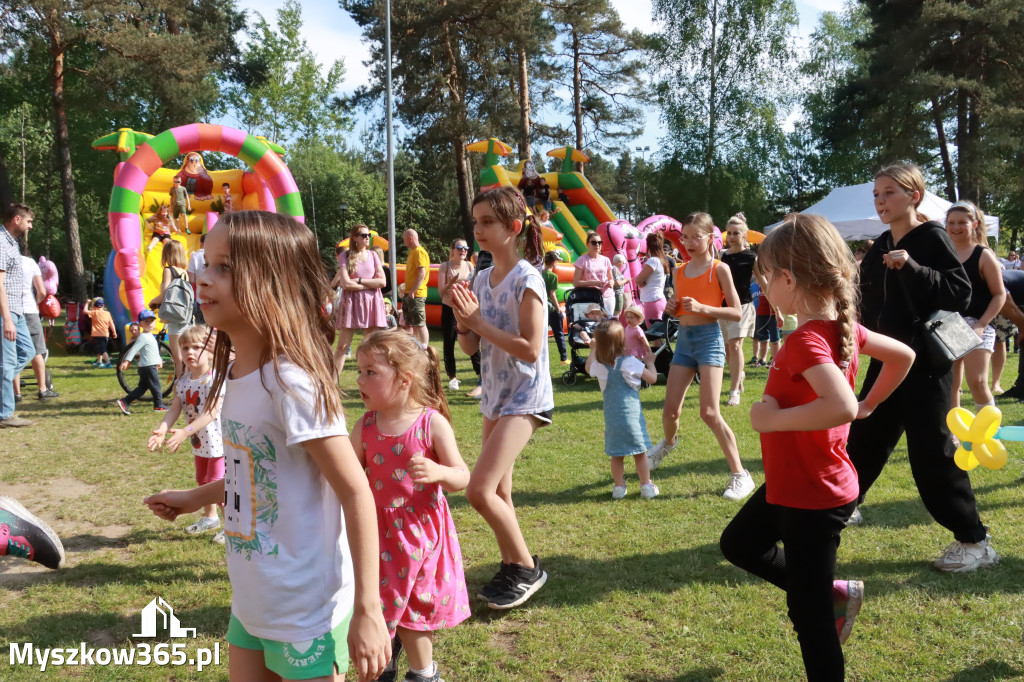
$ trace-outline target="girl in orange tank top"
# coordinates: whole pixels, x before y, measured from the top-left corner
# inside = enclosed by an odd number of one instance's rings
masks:
[[[667,313],[678,317],[680,326],[668,379],[663,414],[664,438],[648,452],[651,469],[655,469],[664,457],[676,444],[682,405],[686,392],[696,373],[700,371],[700,416],[716,436],[731,471],[731,475],[723,497],[733,500],[742,500],[754,490],[754,482],[740,460],[735,436],[721,415],[719,406],[725,361],[725,348],[718,320],[739,320],[741,316],[740,302],[728,266],[713,258],[712,233],[714,226],[710,216],[704,213],[693,213],[683,221],[681,242],[692,258],[685,266],[678,268],[675,280],[676,295],[666,306]]]

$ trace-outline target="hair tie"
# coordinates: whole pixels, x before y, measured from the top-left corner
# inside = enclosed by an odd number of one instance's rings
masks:
[[[409,336],[419,347],[419,348],[425,352],[427,351],[427,347],[422,344],[417,338],[410,335]]]

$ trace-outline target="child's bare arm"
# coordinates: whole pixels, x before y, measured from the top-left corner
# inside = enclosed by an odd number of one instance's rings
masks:
[[[158,426],[153,432],[148,441],[149,450],[152,452],[159,448],[163,447],[166,433],[175,423],[181,414],[182,408],[181,398],[176,394],[169,409]],[[171,450],[176,450],[178,446],[174,446]]]
[[[857,419],[868,417],[879,404],[889,397],[906,376],[915,358],[915,352],[904,344],[891,338],[868,330],[866,340],[860,351],[883,362],[879,374],[864,400],[859,403]]]
[[[360,680],[374,680],[380,675],[391,656],[391,644],[380,607],[378,584],[379,578],[379,540],[377,534],[376,511],[368,480],[358,462],[352,444],[347,436],[333,436],[304,442],[303,445],[337,495],[344,511],[346,531],[353,564],[355,588],[355,603],[348,636],[349,649]]]
[[[435,413],[431,418],[430,427],[431,431],[432,447],[438,458],[438,462],[422,457],[412,457],[407,471],[413,478],[414,482],[426,484],[439,483],[448,493],[465,489],[468,484],[470,475],[469,470],[459,451],[452,427],[442,415]]]

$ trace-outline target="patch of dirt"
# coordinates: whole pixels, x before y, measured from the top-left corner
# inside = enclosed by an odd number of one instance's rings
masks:
[[[518,648],[517,644],[518,638],[518,629],[516,625],[507,621],[503,621],[497,629],[490,635],[490,641],[495,648],[511,656],[516,655]]]
[[[97,551],[116,552],[118,560],[126,561],[131,557],[124,547],[123,538],[131,529],[130,525],[97,525],[85,520],[68,518],[58,519],[53,515],[58,512],[66,513],[77,499],[91,496],[97,487],[72,478],[58,478],[24,483],[0,485],[0,493],[16,498],[30,511],[51,526],[63,543],[66,555],[65,567],[72,567]],[[0,587],[13,587],[36,582],[57,573],[32,562],[13,558],[0,560]]]

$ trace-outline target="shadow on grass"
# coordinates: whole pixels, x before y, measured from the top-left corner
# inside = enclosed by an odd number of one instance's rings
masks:
[[[653,677],[648,674],[636,674],[630,675],[625,678],[628,682],[704,682],[708,680],[713,680],[721,678],[725,675],[725,670],[717,666],[712,667],[698,668],[675,676]]]
[[[902,561],[840,561],[836,570],[836,576],[854,578],[865,581],[867,596],[904,592],[910,589],[921,589],[945,597],[961,597],[1024,593],[1024,586],[1017,578],[1024,570],[1024,559],[1003,556],[997,565],[983,568],[971,573],[945,573],[932,568],[933,557],[922,557],[918,560]]]
[[[97,647],[135,646],[136,642],[131,636],[141,628],[140,614],[125,616],[119,612],[106,612],[94,610],[50,614],[28,618],[7,629],[3,635],[8,644],[0,649],[0,657],[10,659],[10,642],[30,642],[38,649],[62,647],[78,647],[81,642]],[[230,606],[181,610],[175,609],[175,615],[184,627],[195,628],[199,636],[210,636],[220,640],[226,631],[230,616]],[[165,635],[143,640],[153,645],[173,641]]]
[[[1024,674],[1024,670],[1012,666],[1003,661],[991,659],[961,671],[943,682],[986,682],[1007,679],[1018,679]]]
[[[603,559],[582,559],[576,556],[552,555],[541,557],[542,568],[548,573],[547,584],[531,600],[531,604],[559,607],[569,607],[602,602],[609,592],[618,591],[637,593],[671,593],[686,585],[697,583],[704,584],[734,585],[738,582],[759,580],[739,570],[723,570],[724,560],[716,542],[687,549],[657,553],[647,553]],[[482,564],[466,569],[466,579],[472,593],[492,577],[497,564]],[[500,618],[508,611],[495,611],[488,608],[482,601],[474,600],[474,614],[487,620]]]

